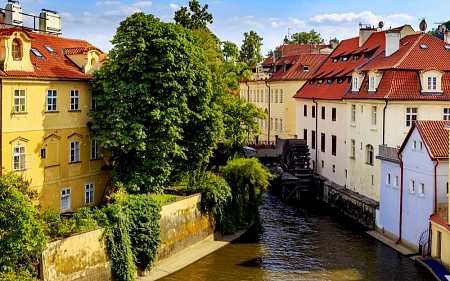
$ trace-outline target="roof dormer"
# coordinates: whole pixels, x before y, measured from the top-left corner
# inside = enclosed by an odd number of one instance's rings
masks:
[[[359,90],[361,86],[362,82],[364,78],[364,77],[363,73],[358,72],[354,71],[352,75],[352,91],[355,92],[359,92]]]
[[[0,63],[4,71],[18,71],[33,72],[34,68],[32,63],[30,54],[31,48],[31,39],[29,35],[25,32],[20,30],[16,30],[9,35],[4,35],[0,40]]]
[[[368,74],[368,91],[371,92],[375,92],[377,89],[382,77],[382,73],[379,71],[369,71]]]
[[[94,48],[69,48],[64,50],[66,56],[81,69],[82,69],[84,73],[91,73],[96,70],[101,66],[102,58],[102,53],[98,49]]]
[[[441,71],[435,70],[427,70],[421,72],[420,75],[421,84],[422,88],[421,90],[422,94],[442,94],[442,78],[443,74]]]

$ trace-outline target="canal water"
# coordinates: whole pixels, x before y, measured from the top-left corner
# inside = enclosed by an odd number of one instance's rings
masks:
[[[408,258],[402,256],[390,248],[366,235],[364,231],[347,222],[339,221],[323,212],[316,210],[303,210],[285,204],[272,194],[266,194],[261,209],[263,232],[260,234],[248,235],[242,239],[225,247],[182,270],[163,279],[163,281],[223,281],[246,280],[257,281],[261,280],[288,281],[317,280],[321,281],[366,280],[382,281],[407,280],[432,281],[432,277]]]

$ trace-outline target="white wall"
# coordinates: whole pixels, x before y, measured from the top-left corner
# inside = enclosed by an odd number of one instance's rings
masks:
[[[396,237],[400,236],[399,235],[399,228],[400,206],[400,196],[401,172],[399,164],[383,160],[381,162],[381,170],[380,193],[380,226],[383,230]],[[387,183],[388,174],[390,174],[391,180],[390,184]],[[398,177],[398,185],[396,185],[396,177]]]

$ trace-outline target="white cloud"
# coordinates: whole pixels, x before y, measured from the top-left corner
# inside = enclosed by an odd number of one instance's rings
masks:
[[[138,8],[146,8],[151,7],[153,3],[151,2],[153,1],[138,1],[134,3],[133,2],[132,6]]]
[[[169,7],[172,11],[175,11],[180,9],[180,5],[179,5],[175,3],[171,3],[170,2]]]

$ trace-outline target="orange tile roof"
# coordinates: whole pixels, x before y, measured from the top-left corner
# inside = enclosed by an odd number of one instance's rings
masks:
[[[289,61],[291,65],[287,71],[280,70],[272,74],[270,81],[289,80],[307,80],[327,57],[327,55],[321,54],[300,54],[300,55],[289,57]],[[308,66],[309,70],[304,72],[303,68],[304,66]]]
[[[415,121],[403,143],[400,149],[400,153],[402,152],[410,136],[415,128],[418,130],[425,144],[431,158],[434,159],[449,159],[449,131],[445,128],[450,125],[450,121],[436,120],[418,120],[420,121]]]
[[[90,75],[86,74],[76,65],[68,59],[66,55],[73,54],[79,54],[92,49],[98,49],[86,41],[82,40],[64,38],[53,35],[34,33],[23,28],[11,28],[0,30],[0,35],[9,35],[16,31],[22,31],[27,33],[27,35],[32,39],[31,47],[36,49],[44,56],[40,59],[30,52],[31,61],[34,66],[34,72],[18,71],[0,71],[0,76],[13,77],[47,78],[86,80],[91,79]],[[52,48],[54,52],[50,52],[45,46]]]
[[[450,226],[448,221],[436,214],[433,214],[430,219],[432,221],[437,224],[441,225],[442,226],[448,231],[450,232]]]
[[[302,54],[306,54],[319,53],[320,50],[328,47],[328,45],[322,44],[317,44],[319,45],[313,44],[284,44],[280,46],[276,49],[281,53],[282,59],[283,57],[296,56]],[[271,56],[267,56],[269,57],[265,58],[262,64],[265,66],[269,66],[273,64],[273,57]]]

